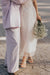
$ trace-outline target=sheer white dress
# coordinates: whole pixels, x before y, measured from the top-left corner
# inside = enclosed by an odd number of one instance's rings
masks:
[[[22,18],[21,27],[21,42],[20,53],[26,52],[27,53],[31,56],[34,56],[36,50],[37,40],[36,38],[33,38],[32,33],[32,29],[34,26],[36,19],[36,11],[33,5],[32,0],[28,0],[24,5],[22,5],[21,18]]]

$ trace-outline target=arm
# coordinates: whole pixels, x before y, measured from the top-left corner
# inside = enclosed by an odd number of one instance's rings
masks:
[[[20,5],[21,4],[26,4],[24,3],[28,0],[10,0],[13,2]]]
[[[41,20],[41,16],[40,18],[38,10],[37,1],[35,0],[33,0],[33,3],[36,11],[37,19],[38,20],[42,21]]]

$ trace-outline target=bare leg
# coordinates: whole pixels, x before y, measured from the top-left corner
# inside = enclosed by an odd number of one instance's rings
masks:
[[[28,57],[28,53],[25,52],[22,60],[21,66],[22,68],[26,68],[26,62]]]

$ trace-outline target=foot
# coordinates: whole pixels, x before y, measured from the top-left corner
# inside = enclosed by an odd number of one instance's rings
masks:
[[[31,65],[33,62],[33,58],[32,57],[28,57],[28,60],[27,60]]]
[[[17,74],[21,71],[19,70],[14,73],[9,73],[8,71],[8,75],[19,75]]]
[[[6,68],[7,68],[7,66],[3,66]]]
[[[4,64],[4,67],[7,68],[7,64]]]
[[[22,68],[26,68],[26,64],[25,63],[21,63],[20,66]]]
[[[24,56],[21,64],[20,65],[21,68],[26,68],[26,57]]]
[[[8,73],[8,75],[15,75],[15,73]]]

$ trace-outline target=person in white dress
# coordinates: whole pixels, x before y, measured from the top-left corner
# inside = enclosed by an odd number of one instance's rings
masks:
[[[39,15],[37,5],[37,1],[35,0],[28,0],[23,6],[22,4],[22,8],[21,15],[22,13],[21,17],[22,16],[21,28],[21,32],[20,30],[21,34],[21,46],[20,50],[21,48],[20,53],[24,52],[23,53],[24,55],[23,56],[22,63],[19,65],[24,68],[26,67],[26,64],[27,58],[29,63],[33,63],[33,59],[32,56],[34,56],[36,49],[37,43],[37,39],[35,38],[33,38],[32,33],[32,28],[33,28],[35,23],[37,19],[40,20],[41,20],[41,17]]]

